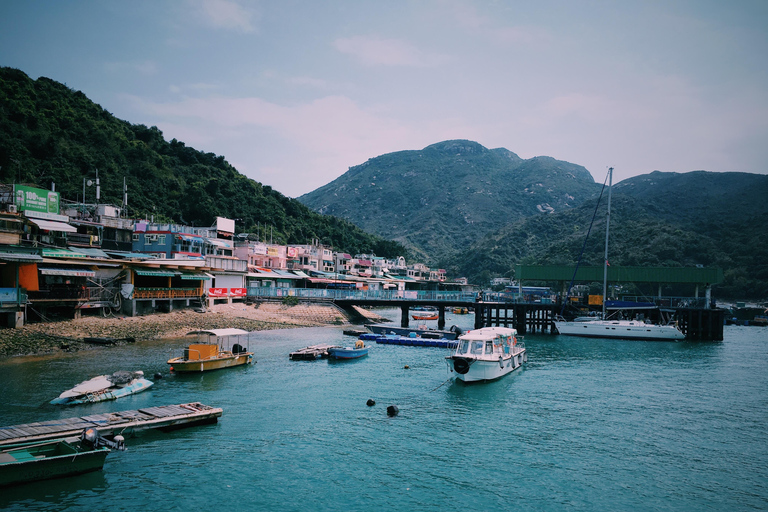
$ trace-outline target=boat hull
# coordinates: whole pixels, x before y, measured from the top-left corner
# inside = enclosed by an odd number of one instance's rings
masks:
[[[653,341],[680,341],[685,339],[685,335],[673,325],[656,325],[633,321],[598,321],[576,322],[555,322],[555,326],[560,334],[581,337],[618,339]]]
[[[51,400],[50,404],[59,405],[73,405],[98,402],[112,400],[144,391],[155,384],[147,379],[140,378],[134,380],[128,385],[121,387],[115,387],[92,393],[89,393],[73,397],[61,397]]]
[[[350,348],[344,348],[334,347],[328,349],[328,356],[330,359],[341,360],[357,359],[368,355],[368,347],[356,349]]]
[[[51,443],[45,443],[42,448],[31,446],[27,448],[19,447],[6,447],[0,453],[0,487],[36,481],[75,475],[101,470],[106,457],[110,450],[105,447],[83,451],[70,444],[62,441]]]
[[[467,382],[492,381],[500,378],[508,374],[521,367],[523,363],[527,361],[527,352],[523,349],[515,353],[496,360],[483,359],[479,359],[457,356],[448,356],[446,359],[450,371],[455,372],[457,379]]]
[[[422,338],[455,340],[457,337],[457,332],[449,330],[423,329],[402,327],[397,327],[393,325],[383,324],[369,324],[365,326],[376,334],[396,334],[402,336],[407,336],[411,333],[414,333]]]
[[[190,360],[186,360],[180,357],[168,360],[167,364],[171,365],[174,372],[180,373],[189,372],[187,373],[199,372],[223,369],[248,364],[252,361],[253,353],[241,353],[236,355],[217,357],[208,359]]]

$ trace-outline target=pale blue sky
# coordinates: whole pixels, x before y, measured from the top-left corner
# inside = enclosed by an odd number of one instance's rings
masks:
[[[293,197],[313,190],[368,159],[389,152],[421,148],[446,139],[471,139],[489,148],[504,147],[526,158],[545,155],[583,165],[602,183],[607,165],[615,166],[615,181],[656,170],[682,172],[696,170],[768,173],[768,0],[608,1],[598,0],[477,1],[446,0],[390,1],[98,0],[0,0],[0,65],[18,68],[34,78],[46,76],[80,91],[122,120],[160,127],[168,141],[174,137],[197,149],[222,155],[242,173]]]

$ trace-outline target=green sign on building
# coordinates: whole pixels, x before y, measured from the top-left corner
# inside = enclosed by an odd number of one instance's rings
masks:
[[[60,193],[21,185],[14,185],[15,199],[15,203],[19,211],[24,211],[26,210],[47,213],[59,214],[60,198]]]

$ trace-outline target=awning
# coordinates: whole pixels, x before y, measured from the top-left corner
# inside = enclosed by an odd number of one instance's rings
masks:
[[[231,248],[230,244],[222,240],[218,239],[207,238],[206,241],[212,245],[219,247],[226,248]]]
[[[149,254],[138,253],[119,251],[109,251],[109,250],[104,252],[113,257],[125,259],[139,259],[143,260],[153,258]]]
[[[70,247],[70,251],[77,253],[81,253],[91,257],[109,259],[109,256],[105,252],[100,249],[96,248],[82,248]]]
[[[137,275],[144,276],[168,277],[172,277],[177,276],[178,272],[168,270],[154,269],[134,269],[134,271]]]
[[[69,232],[76,233],[78,229],[66,223],[47,220],[38,219],[34,219],[29,219],[32,223],[44,230],[52,231],[65,232]]]
[[[302,278],[309,278],[310,276],[299,270],[293,270],[293,273]]]
[[[197,236],[181,233],[177,233],[174,235],[184,241],[193,242],[197,242],[202,243],[203,238],[199,236]]]
[[[275,275],[276,273],[275,278],[282,279],[301,279],[300,277],[290,272],[285,271],[281,270],[272,270]]]
[[[95,272],[90,270],[78,269],[49,268],[48,268],[38,268],[41,275],[71,276],[76,277],[95,277]]]
[[[81,253],[76,253],[66,249],[42,249],[42,257],[59,258],[86,258],[88,255]]]
[[[212,277],[208,274],[200,274],[186,273],[182,273],[179,277],[183,280],[210,280]]]
[[[4,261],[24,263],[29,263],[42,262],[42,257],[36,254],[14,253],[0,253],[0,261]]]

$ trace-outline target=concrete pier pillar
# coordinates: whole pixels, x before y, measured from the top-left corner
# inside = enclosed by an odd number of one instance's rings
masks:
[[[405,328],[409,326],[409,306],[405,305],[406,306],[401,306],[401,327]]]
[[[438,324],[437,326],[439,330],[441,330],[445,328],[445,306],[439,306],[438,309],[439,314],[438,319]]]

